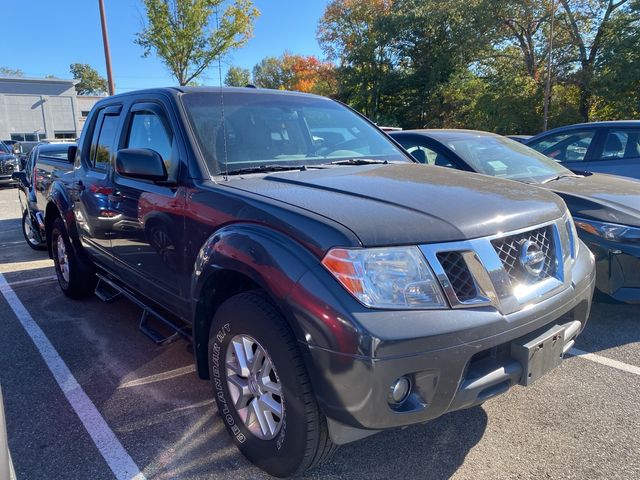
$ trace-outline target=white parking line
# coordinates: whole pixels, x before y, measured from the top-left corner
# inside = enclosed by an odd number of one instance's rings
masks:
[[[588,352],[576,348],[572,348],[567,352],[571,355],[585,359],[623,371],[637,375],[640,375],[640,367],[628,364],[599,355]]]
[[[8,282],[8,284],[12,287],[19,286],[27,284],[38,283],[55,280],[58,278],[54,275],[50,276],[46,276],[38,277],[22,280],[20,280],[12,282]]]
[[[56,381],[75,412],[91,437],[94,443],[117,479],[128,480],[134,479],[141,480],[145,478],[138,467],[119,441],[100,413],[79,384],[65,363],[41,329],[33,319],[2,274],[0,272],[0,291],[40,353]]]
[[[144,377],[128,381],[121,384],[116,388],[120,389],[144,385],[157,382],[162,381],[180,376],[194,372],[195,372],[195,366],[193,365],[188,366]]]
[[[53,260],[49,259],[43,260],[37,260],[24,262],[20,262],[8,263],[0,264],[0,273],[8,273],[39,268],[49,267],[53,267]]]

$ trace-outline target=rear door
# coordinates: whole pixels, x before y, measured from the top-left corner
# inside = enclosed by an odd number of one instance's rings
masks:
[[[182,142],[177,138],[179,130],[169,104],[162,101],[162,97],[151,97],[131,104],[123,126],[120,148],[151,149],[161,155],[170,178],[164,182],[158,182],[129,178],[120,175],[114,170],[112,177],[113,192],[110,198],[110,208],[118,219],[112,231],[111,250],[117,273],[125,278],[128,284],[145,295],[181,311],[186,307],[180,298],[187,295],[190,278],[187,274],[189,270],[184,264],[184,192],[178,188]]]
[[[121,115],[122,105],[117,104],[104,107],[94,113],[90,121],[90,127],[75,166],[71,191],[74,203],[73,208],[79,237],[83,245],[95,259],[109,267],[111,263],[109,258],[110,236],[117,218],[113,211],[109,207],[109,197],[113,192],[109,177],[111,170],[112,158],[115,153],[121,127]]]
[[[640,179],[640,128],[628,128],[620,127],[603,129],[602,141],[600,142],[598,150],[594,153],[593,158],[589,163],[589,170],[596,172],[625,176]]]

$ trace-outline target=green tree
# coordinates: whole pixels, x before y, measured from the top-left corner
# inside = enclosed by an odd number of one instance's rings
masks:
[[[224,83],[226,86],[243,87],[251,83],[251,75],[250,70],[239,67],[231,66],[225,76]]]
[[[14,69],[9,67],[1,66],[0,67],[0,77],[22,77],[24,76],[24,72],[20,69]]]
[[[290,89],[292,83],[293,73],[285,64],[284,56],[279,57],[271,56],[264,58],[257,64],[253,68],[253,78],[256,86],[263,88],[274,89],[282,89],[280,90]]]
[[[224,0],[144,0],[147,19],[147,23],[142,32],[137,34],[135,42],[144,49],[144,56],[149,56],[153,50],[162,61],[180,85],[186,85],[205,71],[213,61],[229,52],[246,44],[253,31],[253,21],[259,16],[259,12],[250,0],[236,0],[218,15],[218,9]]]
[[[70,65],[70,71],[74,79],[78,81],[75,88],[78,95],[104,95],[107,91],[107,82],[105,78],[99,75],[97,71],[88,64],[75,63]]]
[[[612,38],[606,34],[619,15],[629,14],[628,0],[560,0],[564,13],[563,18],[565,27],[568,31],[576,52],[576,68],[573,81],[579,90],[579,112],[584,122],[589,121],[593,98],[593,90],[597,64],[599,56],[606,47],[606,41]]]

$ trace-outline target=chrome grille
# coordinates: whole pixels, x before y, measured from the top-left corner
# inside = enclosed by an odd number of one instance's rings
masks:
[[[461,253],[456,251],[449,252],[438,252],[437,257],[459,301],[462,302],[470,301],[478,296],[478,294],[475,283],[467,265]]]
[[[513,235],[503,237],[492,240],[491,242],[497,253],[512,284],[515,285],[524,283],[529,284],[542,280],[555,274],[557,266],[556,261],[553,229],[552,225]],[[536,276],[529,274],[520,263],[520,252],[522,244],[528,240],[538,245],[544,254],[544,264],[540,273]]]

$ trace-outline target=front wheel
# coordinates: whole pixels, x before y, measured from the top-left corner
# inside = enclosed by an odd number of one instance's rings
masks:
[[[211,326],[209,342],[209,365],[218,411],[238,448],[254,464],[270,474],[279,477],[288,477],[302,472],[325,460],[336,448],[329,437],[326,419],[319,409],[312,392],[310,382],[295,338],[284,318],[262,292],[254,291],[236,295],[222,304],[216,313]]]
[[[90,266],[86,265],[78,256],[72,246],[70,238],[62,219],[58,217],[54,221],[51,230],[51,246],[55,269],[58,282],[64,294],[69,297],[76,299],[85,297],[92,293],[96,283],[96,277]]]

